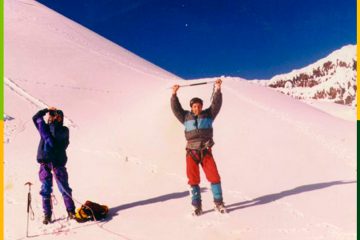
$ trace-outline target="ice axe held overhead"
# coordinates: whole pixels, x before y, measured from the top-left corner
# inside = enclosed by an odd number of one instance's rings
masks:
[[[176,84],[171,87],[173,96],[174,95],[176,95],[178,90],[180,87],[193,86],[206,84],[210,83],[214,83],[213,88],[213,90],[210,101],[212,101],[215,91],[219,90],[221,86],[222,82],[221,78],[220,78],[214,81],[209,81],[205,82],[197,83],[182,85],[178,85]]]
[[[215,83],[220,80],[221,82],[221,78],[218,79],[213,81],[208,81],[196,83],[187,84],[179,85],[176,86],[180,87],[191,87],[201,85],[203,85]],[[174,87],[170,87],[169,89],[173,88]]]
[[[189,84],[179,85],[179,87],[190,87],[195,86],[208,84],[217,82],[215,81],[208,81],[206,82],[195,83]]]

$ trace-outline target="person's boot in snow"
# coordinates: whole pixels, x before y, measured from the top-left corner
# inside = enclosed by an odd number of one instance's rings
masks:
[[[68,219],[75,219],[75,211],[68,211]]]
[[[193,205],[194,207],[193,215],[195,216],[199,216],[202,215],[203,212],[202,207],[201,205],[196,205],[198,206]]]
[[[51,223],[51,214],[46,214],[44,215],[43,224],[47,225],[47,224]]]
[[[215,202],[215,207],[214,209],[219,212],[222,213],[227,213],[227,210],[223,202],[222,201],[220,202]]]

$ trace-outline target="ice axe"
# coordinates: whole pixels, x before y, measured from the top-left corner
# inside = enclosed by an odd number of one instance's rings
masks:
[[[29,237],[28,231],[29,227],[29,223],[30,213],[31,215],[31,220],[34,220],[34,214],[31,204],[31,185],[34,185],[30,182],[27,182],[23,185],[28,185],[29,187],[28,197],[27,202],[27,224],[26,233],[26,237]]]
[[[211,83],[215,83],[217,81],[208,81],[206,82],[195,83],[191,84],[179,85],[181,87],[191,87],[192,86],[203,85]]]
[[[195,83],[189,84],[179,85],[179,87],[190,87],[199,85],[203,85],[211,83],[215,83],[217,81],[207,81],[205,82]],[[167,88],[169,89],[173,88],[171,87]]]

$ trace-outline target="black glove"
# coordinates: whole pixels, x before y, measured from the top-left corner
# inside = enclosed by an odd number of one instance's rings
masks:
[[[35,115],[41,116],[45,116],[47,112],[48,114],[49,110],[46,108],[41,110]]]

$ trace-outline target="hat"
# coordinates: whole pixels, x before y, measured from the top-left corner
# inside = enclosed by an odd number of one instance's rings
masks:
[[[49,109],[49,115],[53,117],[56,121],[57,122],[61,124],[62,126],[63,122],[64,114],[62,110],[51,109],[50,111]]]
[[[190,102],[190,106],[191,108],[193,104],[196,103],[201,103],[199,104],[203,105],[203,100],[199,98],[195,97],[196,98],[192,98]]]

